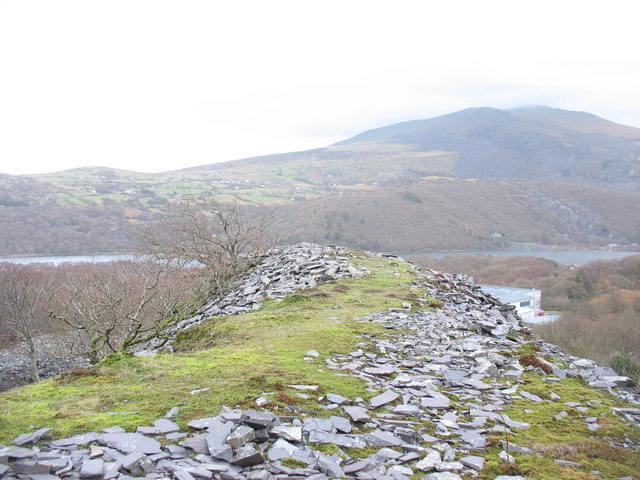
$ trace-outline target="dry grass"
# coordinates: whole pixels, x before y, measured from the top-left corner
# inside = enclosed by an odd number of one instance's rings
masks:
[[[531,355],[526,355],[519,358],[519,363],[524,366],[531,366],[540,368],[547,374],[551,374],[553,370],[551,366],[545,362],[541,361],[539,357],[533,354],[529,354]]]

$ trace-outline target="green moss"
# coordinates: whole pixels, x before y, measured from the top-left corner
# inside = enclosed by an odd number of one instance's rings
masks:
[[[523,376],[524,385],[520,387],[543,398],[544,402],[535,402],[525,399],[516,399],[504,409],[504,413],[514,420],[531,423],[528,429],[513,429],[513,433],[493,436],[493,444],[503,440],[532,448],[538,455],[514,455],[519,473],[535,480],[616,478],[635,472],[640,472],[640,455],[630,449],[622,449],[611,446],[612,441],[624,442],[624,438],[640,439],[640,433],[638,429],[626,424],[623,419],[613,412],[612,408],[622,406],[622,402],[605,391],[591,388],[580,379],[566,379],[559,383],[547,383],[538,375],[528,373]],[[500,448],[492,448],[488,453],[486,466],[480,478],[492,479],[499,474],[508,474],[513,468],[500,463],[497,457]],[[584,468],[578,469],[555,465],[555,457],[584,464]],[[585,417],[597,417],[601,428],[595,432],[588,430]],[[577,402],[590,409],[583,413],[565,404],[567,402]],[[589,470],[600,470],[604,476],[599,477],[591,475]],[[567,416],[559,420],[553,420],[562,411],[567,412]],[[560,396],[559,400],[552,400],[550,392]]]
[[[372,272],[364,278],[320,284],[316,288],[294,294],[295,300],[268,301],[261,310],[242,315],[213,318],[181,334],[175,343],[178,353],[144,357],[113,355],[106,358],[99,367],[99,375],[87,373],[64,379],[53,379],[0,394],[0,443],[8,442],[18,434],[29,431],[31,425],[52,427],[57,438],[89,430],[98,430],[116,425],[131,429],[138,425],[150,424],[175,405],[182,409],[178,422],[183,428],[190,419],[216,414],[222,405],[251,407],[255,398],[265,391],[284,392],[303,408],[316,408],[315,402],[299,399],[288,384],[315,384],[319,386],[318,396],[330,392],[350,397],[371,398],[363,381],[350,376],[337,376],[318,360],[304,361],[306,350],[315,349],[324,357],[355,350],[363,335],[389,335],[388,330],[375,323],[359,321],[366,314],[400,306],[410,294],[411,272],[404,263],[391,267],[387,258],[358,258],[359,262]],[[333,291],[336,285],[348,286],[344,291]],[[209,390],[191,394],[196,388]],[[382,295],[367,290],[383,291]]]
[[[344,458],[346,457],[345,453],[338,446],[334,444],[327,444],[313,443],[309,446],[317,451],[321,452],[325,455],[338,455]]]
[[[286,467],[294,469],[299,468],[303,468],[307,467],[307,464],[299,460],[292,458],[282,458],[280,463]]]

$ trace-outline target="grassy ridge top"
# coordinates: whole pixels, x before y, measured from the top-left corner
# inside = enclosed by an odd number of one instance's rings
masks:
[[[189,420],[215,414],[222,405],[248,407],[263,392],[275,392],[274,400],[284,406],[294,392],[287,384],[318,384],[320,393],[332,392],[347,396],[370,397],[362,382],[351,377],[334,376],[332,372],[318,372],[317,367],[303,360],[306,350],[316,350],[323,356],[351,351],[361,339],[360,334],[381,335],[385,330],[373,324],[357,322],[357,318],[369,313],[401,306],[402,300],[410,297],[411,274],[408,265],[381,258],[361,257],[357,259],[374,273],[364,278],[325,284],[277,302],[270,301],[259,311],[231,317],[217,317],[184,333],[176,342],[178,353],[151,357],[111,356],[95,368],[68,372],[62,376],[0,394],[0,443],[9,443],[16,435],[28,431],[31,425],[52,427],[54,436],[59,437],[118,425],[130,429],[138,425],[150,424],[174,406],[181,407],[180,424],[184,427]],[[302,399],[296,399],[296,405],[307,406]],[[189,392],[205,388],[209,390],[193,394]]]

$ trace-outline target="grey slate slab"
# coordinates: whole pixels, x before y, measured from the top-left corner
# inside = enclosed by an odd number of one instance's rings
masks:
[[[236,451],[231,463],[238,466],[244,467],[256,465],[263,463],[265,459],[261,451],[254,448],[250,446],[244,446]]]
[[[95,459],[85,459],[82,463],[80,471],[80,478],[100,478],[103,476],[104,466],[104,462],[100,457]]]
[[[36,443],[42,439],[46,440],[51,439],[51,428],[43,428],[34,432],[22,434],[17,437],[13,440],[13,444],[17,446],[21,446],[30,443]]]
[[[356,406],[342,406],[343,410],[351,417],[353,421],[359,422],[363,423],[369,421],[371,417],[368,415],[368,410],[362,407]]]
[[[161,444],[156,440],[137,433],[116,433],[112,434],[104,434],[100,436],[99,441],[101,443],[124,453],[130,453],[139,452],[147,454],[155,454],[161,452]]]
[[[381,394],[374,397],[370,400],[370,406],[374,409],[392,402],[399,398],[399,394],[391,390],[387,390]]]
[[[12,459],[22,459],[35,458],[36,454],[33,450],[21,447],[15,446],[10,446],[8,447],[0,448],[0,457],[4,457]]]

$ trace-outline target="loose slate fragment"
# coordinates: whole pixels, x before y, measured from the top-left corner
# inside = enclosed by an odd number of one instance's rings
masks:
[[[158,419],[154,421],[154,426],[160,434],[166,434],[180,431],[180,427],[174,422],[170,420],[166,419]]]
[[[51,469],[51,465],[47,464],[47,463],[30,460],[19,460],[11,463],[11,468],[15,473],[25,475],[42,474],[46,474],[50,473]]]
[[[383,393],[375,397],[370,400],[370,404],[371,408],[378,408],[381,406],[392,402],[399,398],[399,394],[391,390],[388,390]]]
[[[50,442],[50,445],[54,447],[69,447],[75,445],[87,445],[90,443],[95,442],[100,438],[100,434],[93,432],[88,432],[88,433],[77,435],[75,436],[57,440]]]
[[[343,410],[351,417],[353,421],[364,423],[369,421],[372,418],[368,414],[368,410],[362,407],[356,406],[343,406]]]
[[[472,468],[476,470],[480,470],[484,467],[485,460],[483,457],[477,456],[465,456],[460,459],[460,463],[467,467]]]
[[[85,459],[82,463],[80,474],[80,478],[99,478],[103,476],[104,462],[100,457],[96,459]]]
[[[460,476],[458,474],[450,472],[440,472],[436,473],[433,473],[429,474],[424,477],[423,476],[423,480],[462,480]],[[496,476],[496,480],[499,478],[497,477]]]
[[[343,417],[335,416],[331,416],[329,419],[333,424],[336,430],[343,433],[349,433],[352,431],[352,427],[351,422],[347,419]]]
[[[436,398],[430,397],[423,397],[420,402],[421,402],[421,406],[427,409],[446,409],[450,408],[451,404],[450,400],[445,397],[440,398],[440,397]]]
[[[361,435],[368,445],[372,445],[384,447],[400,446],[405,442],[391,433],[380,430],[374,430],[374,431]]]
[[[231,461],[232,464],[243,467],[257,465],[263,463],[265,459],[261,451],[254,448],[250,446],[244,446],[236,451],[235,455]]]
[[[522,390],[521,389],[520,394],[520,395],[525,398],[535,402],[543,402],[543,399],[537,395],[529,393],[529,392]]]
[[[219,418],[215,417],[210,417],[206,418],[191,420],[187,425],[191,428],[198,430],[203,430],[213,426],[217,426],[225,424]]]
[[[30,443],[34,444],[41,440],[41,439],[48,440],[52,438],[50,434],[52,428],[43,428],[31,433],[27,433],[20,435],[13,440],[13,444],[17,446],[24,445]]]
[[[271,434],[284,439],[288,441],[296,442],[298,443],[302,441],[302,427],[286,426],[277,426],[271,429]]]
[[[261,428],[265,427],[270,426],[274,423],[276,418],[274,414],[270,412],[260,412],[253,410],[247,410],[242,414],[241,419],[245,424],[251,427],[256,428]]]
[[[226,441],[230,446],[236,449],[255,439],[256,437],[255,430],[250,427],[245,425],[241,425],[232,432],[227,436]]]
[[[345,405],[350,403],[349,399],[340,395],[330,393],[326,395],[327,402],[328,401],[335,404],[341,405]]]
[[[9,446],[11,447],[0,448],[0,457],[4,457],[12,459],[22,459],[35,458],[36,454],[33,450],[25,448],[14,446]]]
[[[431,451],[422,459],[416,463],[415,467],[422,471],[427,472],[434,471],[436,464],[440,463],[442,460],[439,452],[435,451]]]
[[[161,452],[161,444],[157,441],[137,433],[116,433],[112,434],[104,434],[99,437],[100,443],[108,446],[124,453],[132,453],[139,452],[147,454],[155,454]]]

